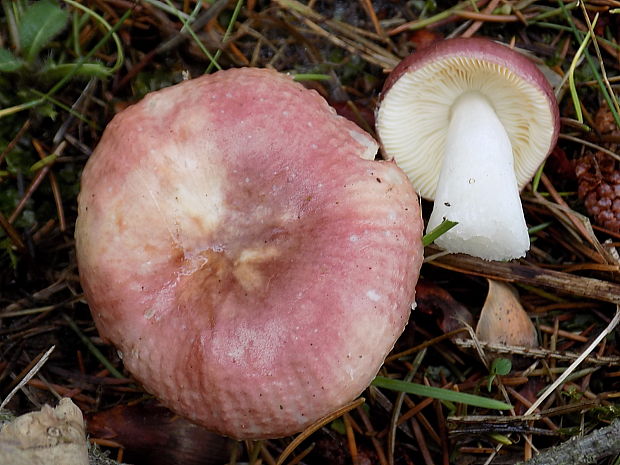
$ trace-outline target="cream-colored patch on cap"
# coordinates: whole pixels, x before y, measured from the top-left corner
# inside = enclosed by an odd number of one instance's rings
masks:
[[[359,153],[360,158],[367,160],[374,160],[378,150],[378,145],[376,141],[366,133],[362,131],[350,130],[349,133],[352,138],[362,146],[362,150],[360,154]]]
[[[168,113],[176,104],[175,100],[170,98],[169,97],[166,92],[154,92],[146,95],[143,102],[148,110],[152,113],[156,113],[161,114]]]
[[[145,163],[152,166],[143,166],[127,174],[127,180],[145,199],[146,203],[135,202],[135,216],[148,216],[149,221],[144,222],[146,229],[150,221],[158,219],[164,223],[172,241],[187,255],[191,255],[193,250],[202,248],[205,239],[221,223],[224,212],[224,185],[227,175],[223,167],[207,156],[201,157],[187,157],[176,145],[163,143]],[[207,153],[212,149],[206,147],[202,149]],[[153,211],[159,212],[159,216],[153,215]]]
[[[235,262],[233,268],[233,274],[244,289],[248,292],[258,290],[266,284],[266,277],[260,268],[262,263],[276,258],[280,253],[276,247],[272,246],[268,246],[259,248],[247,249],[242,251],[239,257]]]

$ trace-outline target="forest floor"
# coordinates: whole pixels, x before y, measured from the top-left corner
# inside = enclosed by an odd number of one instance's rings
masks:
[[[620,142],[620,1],[464,0],[458,3],[436,0],[237,0],[172,1],[76,0],[34,2],[1,0],[0,25],[0,398],[11,413],[21,414],[68,395],[88,418],[89,438],[116,460],[138,465],[251,463],[348,464],[503,464],[529,460],[545,449],[556,451],[543,463],[563,463],[559,445],[571,440],[577,454],[589,436],[614,425],[620,414],[620,356],[617,327],[620,298],[620,168],[618,150]],[[511,410],[500,411],[444,398],[371,386],[359,401],[316,431],[293,438],[235,443],[174,417],[133,382],[114,349],[99,338],[80,286],[73,237],[81,170],[113,115],[150,92],[205,73],[240,66],[267,67],[291,74],[304,85],[318,91],[337,111],[374,135],[374,112],[386,75],[407,55],[445,38],[487,37],[525,51],[541,68],[554,86],[560,109],[561,127],[557,146],[521,196],[533,246],[525,258],[508,262],[485,261],[462,255],[445,255],[432,245],[426,248],[413,318],[379,374],[385,378],[466,393],[511,404]],[[489,282],[511,283],[519,298],[502,297],[502,306],[526,310],[539,340],[532,348],[486,343],[454,321],[468,321],[474,330],[489,292]],[[592,463],[620,464],[619,441],[600,439],[605,447],[590,448]],[[424,218],[428,219],[431,202],[423,201]]]

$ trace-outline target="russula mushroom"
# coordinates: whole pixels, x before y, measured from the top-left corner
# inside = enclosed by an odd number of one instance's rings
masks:
[[[322,97],[275,71],[244,68],[203,76],[151,94],[114,117],[83,171],[76,231],[77,255],[82,285],[99,333],[118,348],[126,368],[170,409],[216,432],[237,438],[264,438],[291,435],[355,398],[370,383],[407,323],[422,258],[422,222],[416,194],[406,176],[394,162],[373,161],[379,145],[355,124],[335,114]]]
[[[451,252],[461,252],[492,260],[503,260],[521,257],[529,250],[529,237],[520,200],[519,193],[554,146],[559,132],[559,112],[552,88],[542,73],[529,59],[508,47],[485,39],[461,38],[438,42],[409,56],[394,69],[386,81],[377,113],[377,130],[385,159],[394,159],[407,174],[420,195],[435,202],[427,228],[429,232],[445,219],[458,222],[456,226],[436,240],[437,245]]]

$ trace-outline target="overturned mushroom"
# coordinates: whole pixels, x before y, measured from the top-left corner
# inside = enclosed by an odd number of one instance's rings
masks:
[[[332,110],[318,94],[273,71],[246,68],[219,72],[156,92],[114,117],[83,172],[76,236],[81,281],[99,332],[118,347],[127,369],[171,409],[219,433],[239,438],[260,438],[290,435],[355,398],[370,383],[408,320],[422,257],[421,234],[422,224],[416,194],[402,171],[393,162],[373,161],[378,146],[370,136]]]
[[[559,127],[559,113],[552,89],[544,76],[530,60],[507,47],[484,39],[471,38],[444,40],[411,55],[399,64],[386,81],[377,115],[377,128],[384,156],[395,160],[408,175],[420,196],[436,201],[427,227],[430,231],[445,219],[458,222],[457,226],[440,237],[435,243],[451,252],[462,252],[488,259],[504,260],[523,256],[529,249],[529,236],[518,194],[556,143]]]

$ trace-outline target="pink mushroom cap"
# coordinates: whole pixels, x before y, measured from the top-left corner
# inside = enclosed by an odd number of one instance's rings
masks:
[[[76,232],[77,255],[83,288],[100,335],[118,348],[126,368],[152,393],[174,411],[214,431],[237,438],[266,438],[294,434],[358,396],[370,383],[408,321],[422,257],[422,225],[417,196],[403,172],[392,162],[374,161],[377,142],[351,122],[336,115],[320,95],[273,71],[247,68],[217,72],[155,92],[113,118],[83,172]]]

